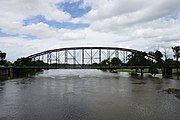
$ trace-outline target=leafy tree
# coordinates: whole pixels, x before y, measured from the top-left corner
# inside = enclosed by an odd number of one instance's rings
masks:
[[[40,60],[34,61],[33,62],[31,58],[20,58],[18,59],[14,62],[15,67],[16,66],[40,66],[49,65]]]
[[[93,63],[92,66],[98,66],[98,63]]]
[[[128,56],[129,58],[127,65],[134,66],[144,66],[149,65],[151,61],[145,58],[146,55],[148,55],[144,52],[137,52],[135,53],[134,53]]]
[[[176,59],[177,62],[180,55],[180,46],[174,46],[176,47],[172,47],[172,49],[175,55],[173,56],[177,58]]]
[[[110,60],[108,59],[103,60],[100,64],[103,66],[106,66],[110,64]]]
[[[163,54],[159,51],[157,49],[156,52],[154,54],[156,61],[162,61]]]
[[[114,66],[121,66],[122,62],[118,57],[114,57],[111,61],[111,65]]]
[[[166,65],[162,58],[163,56],[163,54],[158,50],[154,51],[156,52],[149,52],[148,55],[150,57],[156,61],[156,62],[155,66],[158,67],[165,67]]]
[[[10,62],[9,63],[6,59],[5,61],[6,56],[6,52],[5,54],[4,52],[0,51],[0,65],[7,66],[11,65],[9,64]]]
[[[150,57],[156,60],[157,62],[162,61],[163,54],[158,50],[154,51],[156,52],[150,52],[148,53],[149,57]]]
[[[17,59],[14,63],[15,66],[31,66],[32,65],[31,62],[32,64],[32,59],[30,58],[21,58]]]
[[[3,61],[6,57],[6,53],[3,53],[1,50],[0,53],[0,60]]]
[[[155,67],[150,67],[149,70],[149,74],[150,72],[153,76],[154,74],[154,78],[157,73],[158,75],[158,69]]]
[[[42,62],[44,61],[38,60],[36,61],[31,61],[31,64],[34,66],[42,66],[46,65],[47,66],[49,64]],[[56,64],[55,64],[56,66],[58,65]]]
[[[180,46],[174,46],[176,47],[172,47],[172,49],[175,55],[173,56],[176,57],[177,67],[178,78],[179,80],[179,71],[178,73],[179,64],[178,59],[180,55]]]

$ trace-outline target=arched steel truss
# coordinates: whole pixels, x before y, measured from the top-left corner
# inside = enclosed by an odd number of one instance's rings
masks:
[[[73,47],[71,48],[64,48],[49,50],[35,54],[29,56],[26,58],[31,58],[34,60],[41,60],[49,64],[63,64],[63,65],[67,64],[72,65],[77,67],[78,66],[83,68],[84,65],[91,65],[94,63],[100,63],[104,60],[110,59],[108,60],[110,60],[115,57],[118,57],[123,63],[127,63],[128,59],[128,55],[134,53],[139,52],[141,51],[136,50],[123,48],[111,47]]]

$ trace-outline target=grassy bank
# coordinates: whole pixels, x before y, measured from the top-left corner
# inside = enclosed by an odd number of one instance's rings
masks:
[[[116,71],[121,72],[135,72],[137,71],[135,69],[119,69]],[[143,69],[143,73],[148,73],[149,71],[149,69]],[[141,73],[141,70],[139,69],[138,68],[137,72],[140,73]],[[157,72],[162,73],[162,70],[160,69],[157,70],[159,71]]]
[[[174,74],[178,72],[177,71],[177,69],[172,69],[172,73]],[[179,73],[180,71],[180,69],[178,69]]]

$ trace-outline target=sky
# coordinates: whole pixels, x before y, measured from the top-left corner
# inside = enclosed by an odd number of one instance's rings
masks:
[[[86,46],[96,46],[128,48],[147,52],[152,51],[159,50],[163,52],[167,50],[169,55],[173,53],[170,47],[180,45],[180,0],[108,0],[0,0],[0,50],[7,53],[7,60],[13,61],[21,57],[25,57],[35,53],[41,52],[46,50],[69,47]]]

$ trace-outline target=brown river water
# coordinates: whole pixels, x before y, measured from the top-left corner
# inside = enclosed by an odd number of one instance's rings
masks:
[[[142,79],[133,78],[127,73],[113,73],[103,72],[99,70],[76,70],[61,69],[57,70],[46,70],[34,76],[3,81],[0,81],[0,120],[180,120],[180,99],[176,98],[175,95],[157,91],[171,87],[176,88],[180,88],[180,80],[173,79],[151,78],[145,77]],[[136,84],[138,83],[144,83],[142,84]]]

